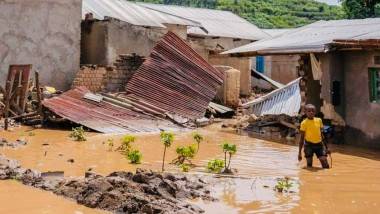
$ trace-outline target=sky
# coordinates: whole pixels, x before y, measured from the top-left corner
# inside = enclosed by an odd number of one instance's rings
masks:
[[[338,5],[339,4],[339,0],[317,0],[317,1],[326,3],[332,5]]]

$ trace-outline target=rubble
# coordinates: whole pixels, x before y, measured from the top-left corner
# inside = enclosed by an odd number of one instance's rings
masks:
[[[293,117],[283,114],[279,115],[265,115],[257,118],[251,117],[250,120],[248,119],[245,127],[239,127],[245,132],[249,135],[258,138],[268,140],[280,142],[294,142],[297,137],[300,118],[296,117]]]
[[[168,173],[159,173],[149,170],[137,169],[135,174],[128,172],[114,172],[105,177],[92,172],[86,172],[84,178],[65,178],[62,172],[52,172],[42,173],[35,170],[22,168],[17,161],[0,156],[0,180],[15,179],[26,185],[54,192],[55,194],[64,196],[72,199],[88,207],[102,209],[118,213],[203,213],[204,211],[197,206],[187,202],[188,199],[201,198],[205,200],[216,200],[211,197],[204,181],[196,177],[189,178],[187,176]]]

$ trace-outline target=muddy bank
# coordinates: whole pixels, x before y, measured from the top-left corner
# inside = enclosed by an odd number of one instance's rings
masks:
[[[0,180],[16,179],[26,185],[53,192],[58,195],[61,195],[73,199],[79,203],[92,208],[97,208],[119,213],[203,213],[204,211],[197,206],[186,202],[186,200],[200,198],[207,201],[215,200],[210,196],[210,192],[206,187],[206,183],[202,180],[198,178],[190,178],[183,175],[177,175],[169,173],[157,173],[150,170],[137,169],[135,174],[128,172],[114,172],[106,176],[99,175],[91,172],[86,172],[85,177],[70,179],[64,177],[62,173],[42,173],[35,170],[22,168],[17,161],[0,156]]]

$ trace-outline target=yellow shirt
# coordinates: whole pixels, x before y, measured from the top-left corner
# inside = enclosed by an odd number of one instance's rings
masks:
[[[307,119],[309,118],[304,119],[301,123],[300,131],[306,132],[305,133],[305,140],[312,143],[319,143],[322,141],[321,130],[323,128],[323,124],[321,119],[316,117],[312,118],[314,119]]]

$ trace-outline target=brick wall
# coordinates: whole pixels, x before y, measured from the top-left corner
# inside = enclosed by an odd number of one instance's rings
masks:
[[[77,72],[76,77],[73,82],[72,87],[85,86],[90,90],[94,92],[105,91],[111,92],[124,91],[125,85],[140,66],[144,62],[145,58],[135,54],[127,55],[120,55],[114,64],[114,66],[107,67],[98,65],[85,65],[81,67],[80,71]]]

